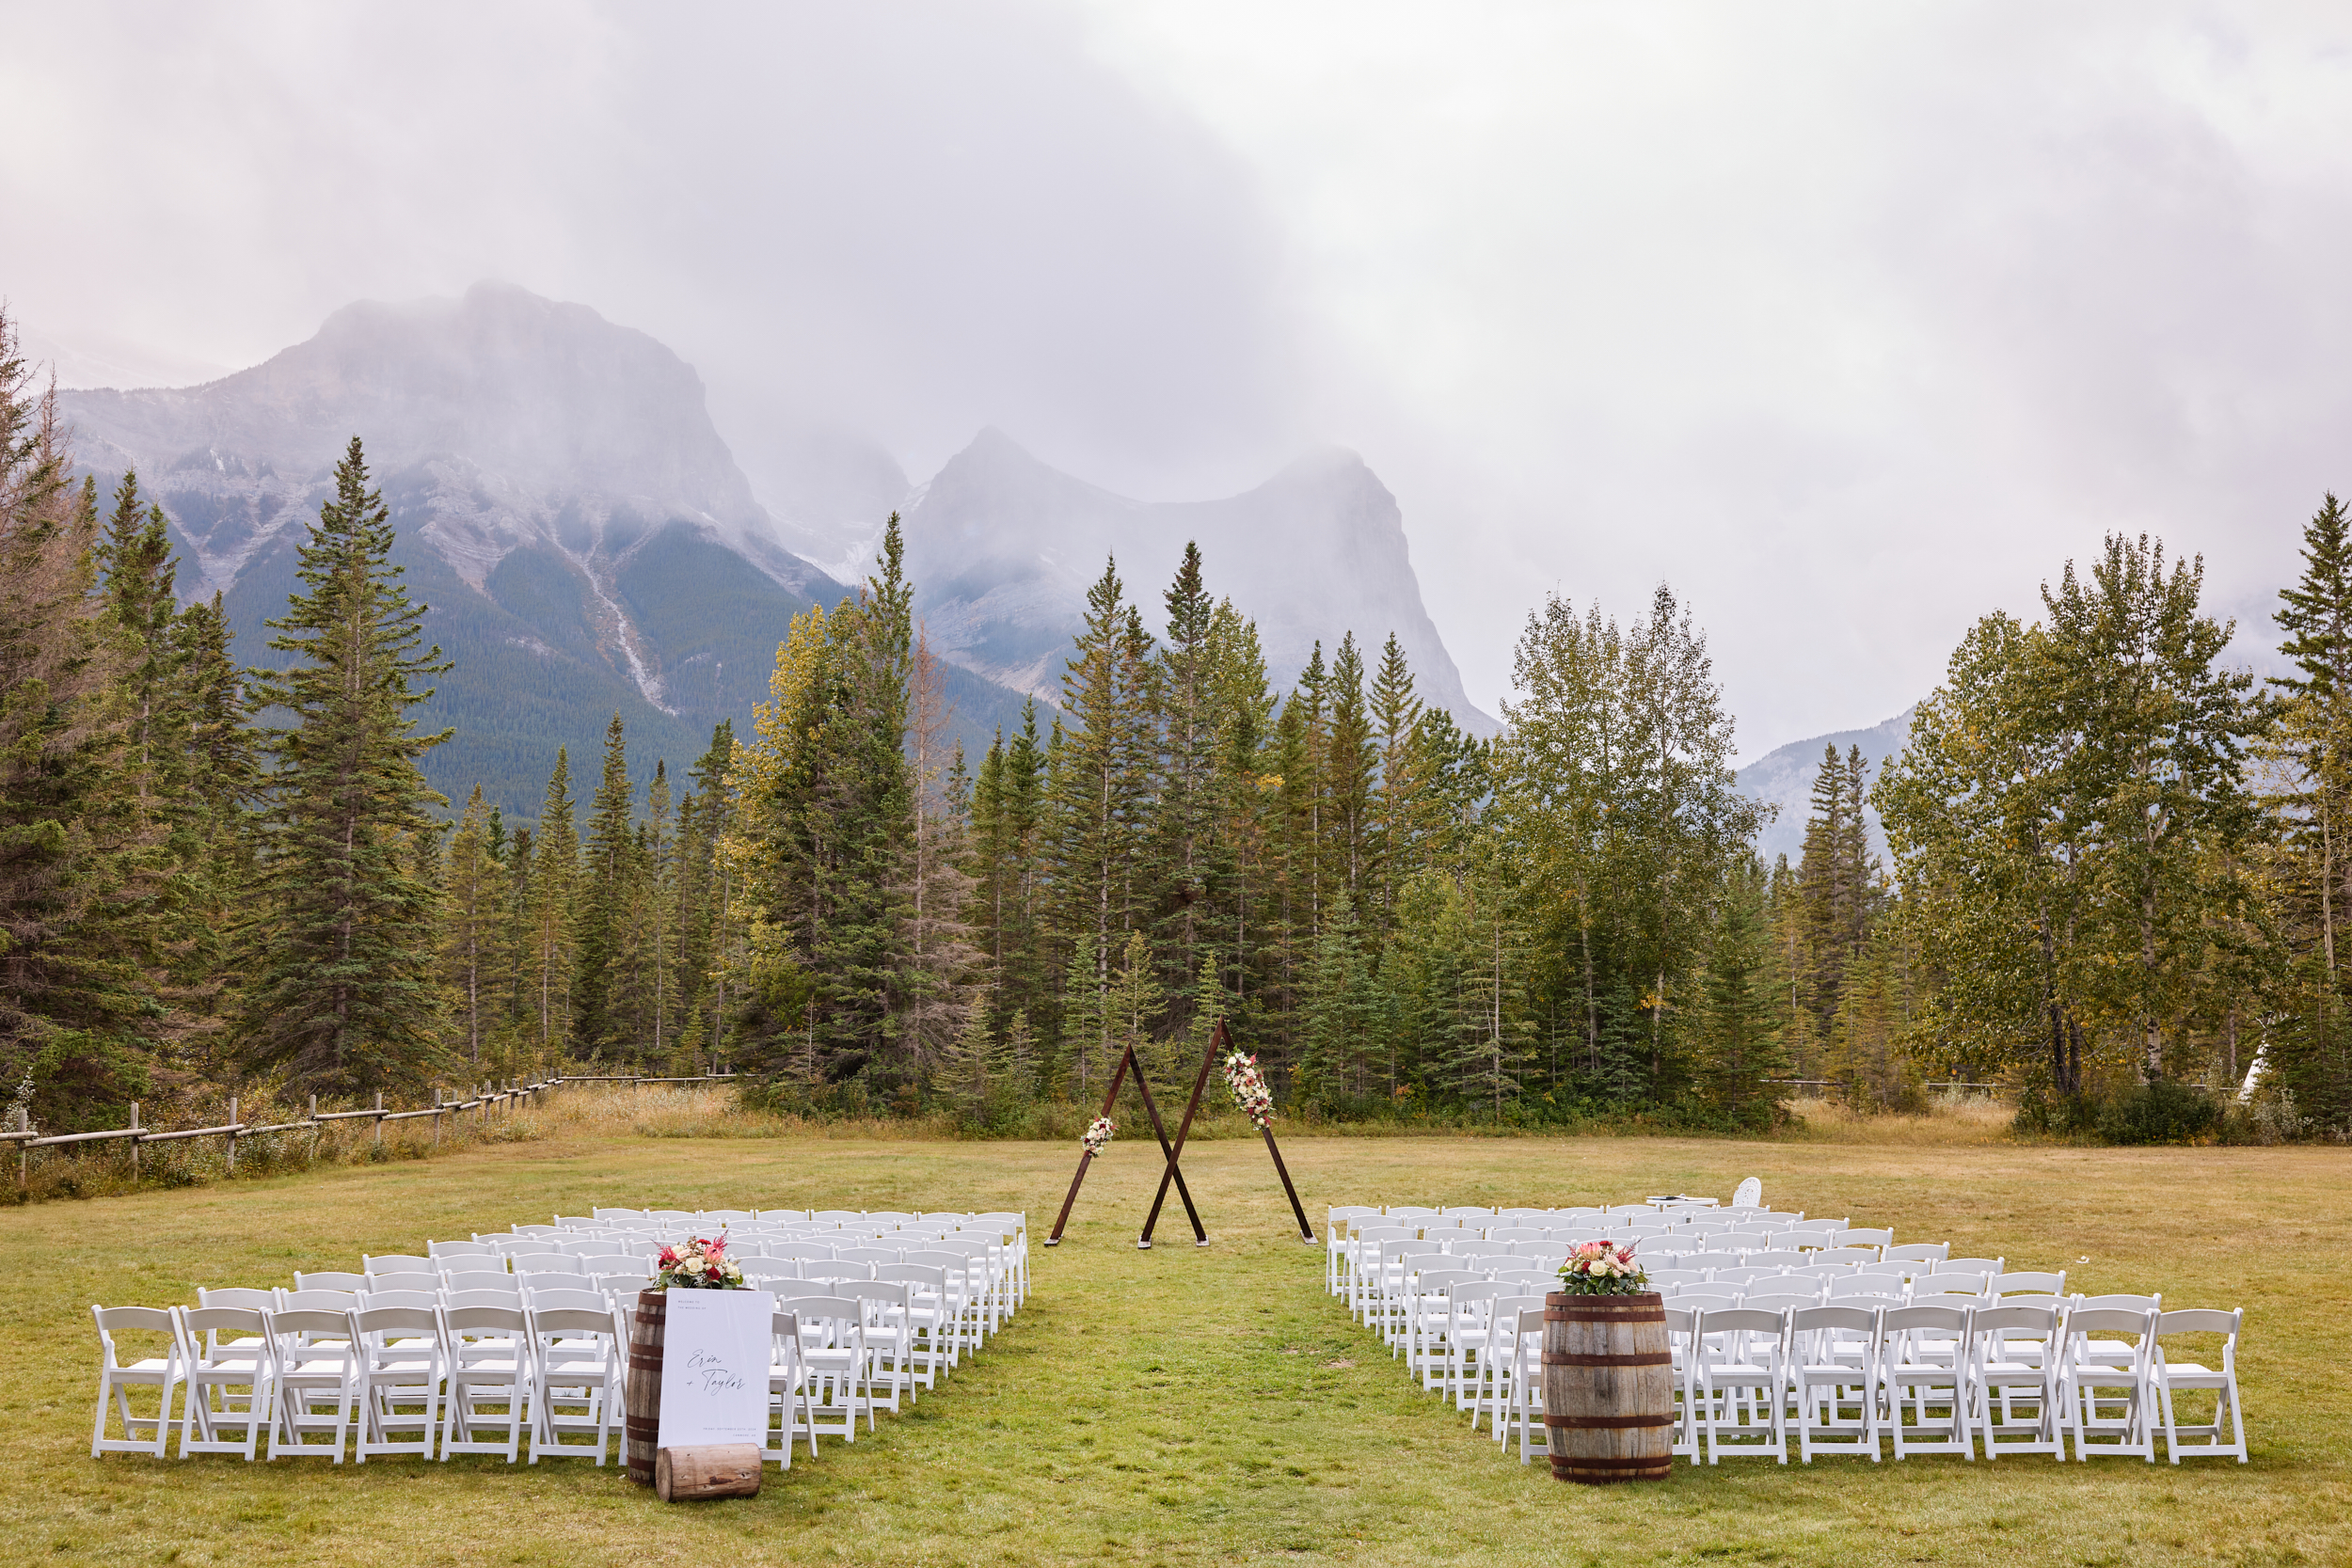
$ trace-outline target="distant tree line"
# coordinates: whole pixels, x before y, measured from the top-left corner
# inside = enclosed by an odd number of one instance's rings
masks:
[[[1965,638],[1899,759],[1875,782],[1858,750],[1823,757],[1797,863],[1757,860],[1764,809],[1735,787],[1732,730],[1702,636],[1665,587],[1629,625],[1551,596],[1521,632],[1502,737],[1484,742],[1423,701],[1393,635],[1370,658],[1350,632],[1278,690],[1257,636],[1192,546],[1147,617],[1110,563],[1093,587],[1057,692],[975,759],[949,745],[941,669],[914,618],[896,519],[860,591],[795,619],[749,735],[723,722],[683,777],[633,775],[617,715],[583,810],[561,751],[535,824],[511,832],[479,788],[455,807],[425,786],[415,711],[445,668],[389,558],[393,533],[355,438],[301,549],[299,586],[273,629],[283,672],[236,670],[218,601],[179,606],[163,515],[127,474],[108,505],[70,469],[65,436],[0,324],[0,1067],[44,1126],[103,1123],[135,1099],[199,1098],[254,1082],[345,1097],[595,1062],[676,1071],[723,1058],[782,1106],[955,1115],[1014,1131],[1039,1103],[1093,1098],[1130,1042],[1163,1082],[1186,1073],[1220,1017],[1295,1110],[1533,1123],[1616,1115],[1723,1130],[1770,1126],[1800,1082],[1868,1109],[1914,1107],[1930,1081],[2000,1079],[2037,1125],[2121,1135],[2200,1129],[2259,1059],[2269,1132],[2342,1130],[2352,1114],[2352,1059],[2335,933],[2352,890],[2352,542],[2332,497],[2306,532],[2306,570],[2279,612],[2297,674],[2263,693],[2220,661],[2231,632],[2200,610],[2201,569],[2123,538],[2046,593],[2040,623],[1992,614]],[[1868,810],[1883,815],[1895,863],[1872,855]]]

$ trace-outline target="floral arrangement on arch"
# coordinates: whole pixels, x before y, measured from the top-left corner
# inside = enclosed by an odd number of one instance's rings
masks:
[[[1117,1131],[1116,1124],[1106,1116],[1098,1116],[1089,1125],[1083,1136],[1082,1141],[1086,1153],[1089,1156],[1099,1155],[1113,1138]]]
[[[1268,1128],[1273,1116],[1273,1098],[1253,1056],[1235,1049],[1223,1061],[1223,1076],[1237,1106],[1259,1130]]]
[[[1597,1295],[1634,1294],[1644,1292],[1647,1284],[1645,1273],[1634,1259],[1634,1244],[1595,1241],[1580,1244],[1559,1269],[1563,1293]]]
[[[678,1246],[663,1246],[658,1256],[653,1288],[737,1290],[746,1288],[740,1267],[727,1255],[724,1236],[714,1238],[694,1238]]]

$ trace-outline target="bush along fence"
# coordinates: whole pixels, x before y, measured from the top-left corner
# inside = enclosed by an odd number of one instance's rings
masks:
[[[437,1087],[434,1104],[413,1109],[388,1108],[379,1090],[371,1108],[321,1112],[315,1093],[309,1097],[307,1115],[295,1120],[251,1125],[239,1120],[239,1098],[228,1098],[226,1121],[218,1125],[166,1130],[141,1126],[139,1101],[131,1102],[128,1127],[44,1135],[31,1122],[24,1106],[14,1108],[11,1126],[0,1130],[0,1144],[15,1144],[18,1150],[18,1194],[29,1193],[34,1149],[69,1148],[75,1153],[110,1143],[128,1143],[129,1175],[137,1181],[143,1146],[213,1138],[223,1139],[225,1174],[236,1175],[239,1141],[267,1135],[307,1132],[312,1134],[311,1153],[315,1157],[319,1139],[333,1122],[371,1122],[374,1146],[382,1148],[385,1124],[431,1117],[434,1148],[440,1145],[444,1120],[471,1113],[485,1123],[495,1116],[510,1116],[534,1100],[566,1086],[594,1084],[683,1086],[734,1083],[737,1075],[731,1070],[691,1076],[659,1077],[620,1074],[560,1074],[536,1082],[479,1085],[467,1098],[451,1099]]]

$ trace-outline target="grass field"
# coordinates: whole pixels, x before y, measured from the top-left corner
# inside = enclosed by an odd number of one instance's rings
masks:
[[[2252,1465],[2056,1464],[2045,1457],[1678,1468],[1665,1485],[1593,1492],[1518,1465],[1405,1374],[1322,1291],[1322,1251],[1300,1246],[1260,1144],[1200,1144],[1184,1160],[1214,1243],[1196,1251],[1176,1211],[1151,1253],[1131,1244],[1158,1170],[1156,1150],[1124,1140],[1095,1165],[1066,1244],[1036,1251],[1031,1304],[978,1360],[875,1434],[770,1477],[757,1499],[665,1508],[609,1466],[451,1463],[88,1459],[95,1346],[87,1306],[191,1302],[196,1285],[291,1283],[289,1274],[609,1201],[682,1206],[1023,1207],[1041,1241],[1075,1160],[1072,1145],[596,1137],[494,1145],[438,1159],[0,1212],[0,1304],[8,1330],[0,1395],[0,1515],[11,1562],[551,1563],[1193,1561],[1272,1558],[1383,1562],[2337,1562],[2352,1560],[2352,1411],[2344,1333],[2352,1294],[2352,1161],[2315,1148],[2080,1149],[1929,1139],[1910,1143],[1299,1137],[1284,1148],[1314,1222],[1334,1202],[1588,1202],[1674,1190],[1722,1192],[1754,1173],[1771,1201],[2069,1275],[2086,1291],[2163,1289],[2169,1305],[2245,1306]]]

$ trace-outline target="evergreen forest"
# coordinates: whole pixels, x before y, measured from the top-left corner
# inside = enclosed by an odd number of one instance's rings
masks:
[[[765,1102],[811,1115],[945,1115],[975,1132],[1024,1132],[1040,1106],[1096,1100],[1130,1043],[1160,1084],[1187,1083],[1216,1020],[1260,1058],[1284,1114],[1327,1119],[1769,1130],[1804,1096],[1900,1111],[1951,1082],[2000,1085],[2029,1129],[2118,1140],[2352,1135],[2352,996],[2339,969],[2339,906],[2352,916],[2352,523],[2328,497],[2275,615],[2289,677],[2259,685],[2224,656],[2233,629],[2201,607],[2201,564],[2122,535],[2044,587],[2036,619],[1989,613],[1963,637],[1899,759],[1874,779],[1859,752],[1823,756],[1796,863],[1757,859],[1763,808],[1735,786],[1733,726],[1702,633],[1667,586],[1624,619],[1553,595],[1526,617],[1502,739],[1483,741],[1417,698],[1414,673],[1384,627],[1342,628],[1285,691],[1197,549],[1167,584],[1129,584],[1106,562],[1051,705],[1034,701],[977,756],[949,739],[948,676],[916,622],[896,519],[862,588],[794,620],[750,734],[722,722],[693,759],[636,758],[617,714],[598,756],[557,754],[533,824],[427,788],[419,709],[448,665],[424,639],[357,436],[301,550],[295,591],[267,629],[283,669],[238,669],[219,600],[180,604],[164,514],[127,474],[110,496],[73,479],[68,441],[0,318],[0,1064],[19,1108],[51,1132],[119,1125],[131,1101],[199,1108],[238,1091],[358,1101],[549,1071],[737,1069]],[[1883,820],[1892,863],[1872,853],[1870,813]]]

